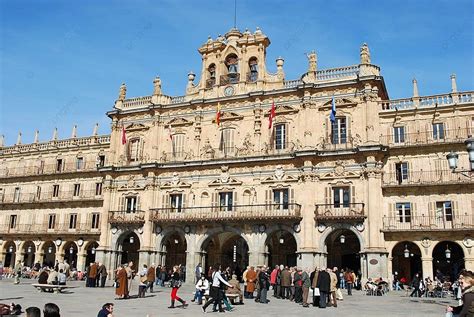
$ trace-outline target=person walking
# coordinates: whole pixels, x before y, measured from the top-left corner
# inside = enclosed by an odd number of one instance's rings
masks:
[[[20,279],[22,271],[22,265],[20,260],[18,260],[14,268],[15,273],[14,284],[18,284],[20,283]]]
[[[267,271],[268,269],[265,265],[261,270],[259,274],[260,297],[260,303],[266,304],[270,301],[267,300],[267,293],[269,289],[270,283],[270,277]]]
[[[171,283],[170,283],[172,288],[171,295],[171,305],[167,308],[175,308],[175,300],[179,301],[182,305],[180,307],[184,308],[188,306],[188,304],[177,295],[177,293],[182,284],[182,280],[181,279],[179,270],[179,266],[175,266],[173,269],[173,273],[171,277]]]
[[[155,265],[153,262],[149,268],[148,268],[146,276],[147,278],[147,286],[145,291],[149,289],[150,289],[150,292],[153,293],[153,287],[155,280],[156,276],[156,272]]]
[[[327,270],[330,276],[330,285],[329,302],[333,307],[337,307],[337,297],[336,292],[337,288],[338,280],[336,273],[332,270],[328,268]]]
[[[221,268],[220,264],[215,264],[215,270],[212,274],[212,283],[210,293],[210,298],[203,307],[202,305],[202,311],[205,313],[208,306],[213,302],[213,312],[217,312],[217,305],[219,308],[219,312],[224,312],[222,305],[224,291],[223,289],[225,284],[232,289],[234,287],[224,279],[221,274]]]
[[[410,297],[413,297],[415,294],[415,297],[420,297],[420,280],[419,275],[420,274],[416,273],[412,281],[411,285],[413,288],[413,290],[411,294],[410,293]]]
[[[118,299],[125,299],[129,297],[128,282],[127,273],[123,265],[120,265],[118,269],[116,270],[115,283],[115,293]]]
[[[95,287],[96,285],[97,268],[97,264],[95,262],[91,262],[90,264],[87,280],[88,287]]]
[[[103,288],[105,287],[105,284],[107,276],[108,275],[107,270],[104,264],[103,263],[99,263],[99,266],[97,271],[97,275],[100,276],[100,287]]]
[[[326,308],[328,299],[328,294],[330,290],[330,287],[331,281],[329,273],[323,268],[319,273],[318,275],[318,279],[317,286],[319,289],[320,295],[320,299],[319,308]]]
[[[352,290],[354,282],[354,277],[351,270],[346,270],[344,277],[346,283],[347,291],[348,296],[352,296]]]

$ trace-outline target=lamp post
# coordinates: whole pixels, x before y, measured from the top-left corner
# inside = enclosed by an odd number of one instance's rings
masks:
[[[457,168],[459,156],[456,152],[452,151],[446,156],[449,166],[453,173],[458,173],[469,178],[473,178],[474,176],[474,139],[473,137],[469,137],[464,143],[466,145],[466,149],[469,155],[470,169],[466,170],[457,170]]]

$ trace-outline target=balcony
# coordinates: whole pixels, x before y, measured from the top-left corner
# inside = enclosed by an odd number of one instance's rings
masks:
[[[108,219],[110,224],[128,224],[143,225],[145,222],[145,211],[139,210],[135,210],[137,211],[110,211],[109,214],[109,219]]]
[[[237,84],[240,80],[240,73],[231,73],[233,74],[221,75],[220,78],[220,85]]]
[[[0,178],[13,177],[21,177],[28,176],[45,175],[43,176],[49,175],[60,174],[75,173],[92,172],[97,170],[97,163],[92,161],[90,162],[86,162],[82,164],[73,163],[61,164],[62,165],[54,164],[49,164],[41,166],[16,167],[10,168],[4,168],[0,169]]]
[[[87,201],[99,201],[103,199],[102,195],[96,195],[95,189],[94,191],[80,191],[77,196],[74,191],[66,191],[60,192],[56,195],[53,195],[53,192],[43,192],[39,195],[36,193],[21,193],[17,195],[8,195],[0,196],[0,204],[29,204],[38,203],[71,202],[78,201],[82,202]]]
[[[99,235],[100,233],[99,228],[92,228],[92,223],[77,223],[75,228],[70,228],[69,223],[62,223],[54,226],[54,228],[49,228],[47,224],[19,224],[12,228],[8,227],[4,234],[11,235],[35,235],[39,234],[66,235],[70,234],[72,235],[76,234],[87,235],[87,234],[94,235]]]
[[[381,144],[389,146],[394,148],[397,147],[410,147],[424,145],[437,145],[444,144],[463,143],[468,137],[468,136],[474,132],[472,129],[466,128],[459,128],[457,129],[449,129],[445,130],[441,133],[436,136],[434,135],[433,131],[420,131],[412,133],[405,133],[402,137],[398,136],[398,142],[395,142],[395,137],[393,134],[389,135],[381,135],[380,140]]]
[[[337,222],[344,221],[363,222],[366,217],[364,208],[365,204],[363,203],[350,203],[348,204],[340,204],[337,208],[335,204],[316,204],[315,215],[315,220],[318,222]]]
[[[454,173],[450,170],[443,170],[439,171],[417,171],[409,172],[407,179],[399,179],[402,177],[396,173],[383,173],[382,186],[383,187],[387,188],[392,187],[406,187],[424,185],[431,185],[436,186],[436,185],[459,184],[465,184],[472,183],[473,180],[458,173]]]
[[[433,107],[440,107],[453,105],[458,104],[472,103],[474,99],[474,92],[470,91],[456,93],[436,95],[402,99],[380,101],[379,106],[381,111],[396,111],[401,110],[422,108]]]
[[[342,139],[338,140],[341,141],[345,141],[343,142],[335,142],[330,138],[325,138],[318,146],[321,150],[328,151],[333,151],[350,150],[354,149],[354,141],[352,137],[351,136],[347,136]]]
[[[189,222],[208,222],[231,221],[236,221],[240,222],[247,221],[262,221],[266,222],[273,221],[299,221],[302,219],[301,214],[301,205],[293,203],[289,204],[265,204],[243,205],[234,205],[230,207],[209,206],[203,207],[189,207],[177,209],[175,208],[157,208],[151,209],[152,213],[151,220],[155,222],[166,223]]]
[[[470,214],[465,214],[463,215],[454,215],[451,221],[447,221],[445,217],[423,216],[413,216],[407,219],[405,216],[405,221],[410,220],[407,222],[400,222],[404,218],[396,217],[383,217],[383,227],[382,231],[387,232],[412,231],[438,231],[461,230],[471,231],[474,230],[474,215]]]

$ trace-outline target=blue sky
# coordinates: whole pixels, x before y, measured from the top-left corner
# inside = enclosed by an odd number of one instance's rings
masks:
[[[127,83],[127,97],[149,95],[152,91],[152,80],[157,74],[162,78],[164,94],[183,96],[189,69],[199,74],[201,67],[201,60],[197,49],[210,35],[214,38],[219,34],[225,34],[233,25],[234,0],[208,1],[154,1],[150,0],[114,1],[0,0],[0,134],[4,134],[7,146],[15,143],[18,131],[22,131],[24,143],[32,142],[35,129],[40,130],[40,142],[51,138],[54,127],[58,128],[60,138],[70,137],[73,124],[78,124],[78,136],[90,135],[96,122],[100,124],[99,133],[109,134],[110,122],[104,112],[111,110],[121,82]],[[253,32],[258,25],[272,42],[267,52],[267,64],[270,71],[275,71],[275,58],[284,56],[287,79],[297,79],[307,68],[306,52],[317,50],[319,69],[357,64],[359,60],[359,46],[365,42],[369,44],[373,63],[380,66],[391,98],[410,97],[412,92],[411,79],[417,78],[421,95],[450,92],[450,73],[456,73],[459,90],[474,90],[473,39],[473,0],[447,1],[402,1],[265,1],[237,0],[237,25],[242,31],[248,28]]]

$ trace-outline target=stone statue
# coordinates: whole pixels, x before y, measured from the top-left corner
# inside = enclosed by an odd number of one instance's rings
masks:
[[[203,146],[201,151],[203,156],[207,158],[213,158],[215,153],[215,151],[212,147],[210,143],[209,139],[206,139],[204,146]]]
[[[369,64],[371,63],[370,58],[370,54],[368,45],[365,42],[360,49],[360,63],[363,64]]]
[[[120,87],[120,90],[118,100],[122,100],[121,101],[125,100],[126,96],[126,91],[127,89],[125,83],[122,83]]]
[[[160,95],[162,94],[161,85],[161,80],[159,76],[158,76],[153,80],[154,88],[153,95]]]
[[[308,60],[309,64],[308,68],[308,72],[316,72],[317,68],[317,56],[314,50],[307,54],[306,53]]]

